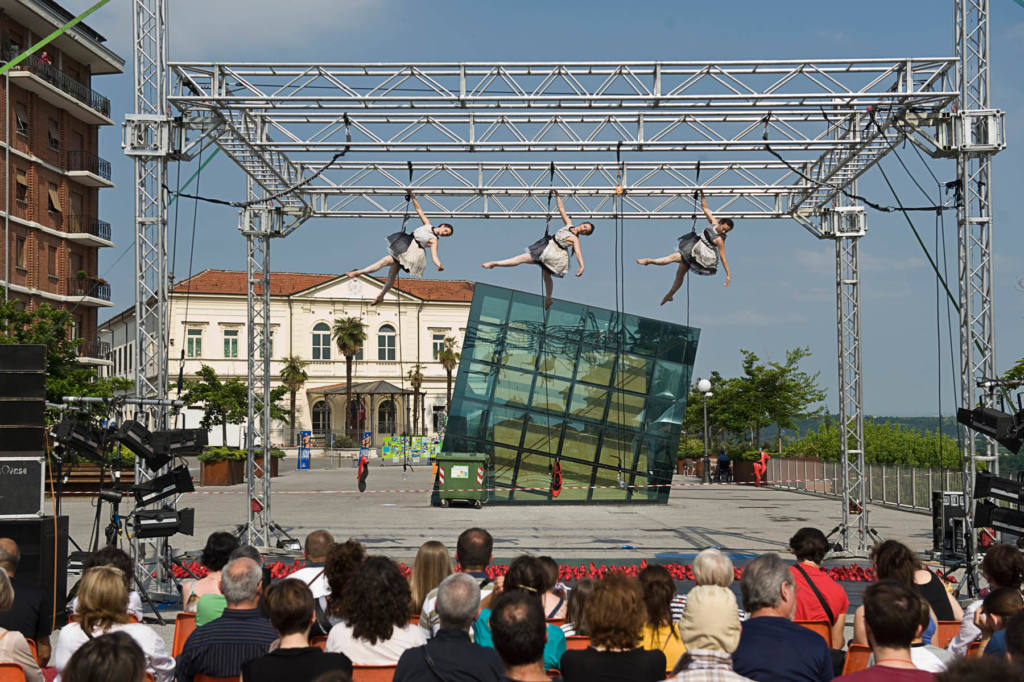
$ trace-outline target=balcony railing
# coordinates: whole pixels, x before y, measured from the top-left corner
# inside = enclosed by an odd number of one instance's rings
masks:
[[[76,296],[87,296],[100,299],[107,301],[111,301],[111,292],[110,285],[106,281],[94,278],[85,278],[81,279],[75,279],[72,288]]]
[[[83,151],[69,151],[67,154],[67,163],[69,171],[83,171],[90,172],[108,181],[111,179],[111,166],[110,162],[91,152]]]
[[[68,231],[72,233],[85,233],[93,235],[107,241],[111,241],[111,227],[109,223],[90,216],[76,215],[69,215],[68,227]]]
[[[48,62],[40,59],[39,54],[33,54],[18,64],[17,68],[29,71],[103,115],[109,118],[111,110],[109,99],[94,91],[84,84],[65,73]],[[4,60],[9,61],[17,57],[18,53],[12,49],[4,52]]]
[[[101,341],[97,339],[85,339],[79,346],[79,357],[106,359],[111,349],[111,344],[106,341]]]

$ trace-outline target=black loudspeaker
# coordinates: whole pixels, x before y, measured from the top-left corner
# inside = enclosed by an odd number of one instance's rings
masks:
[[[54,516],[20,520],[0,520],[0,537],[10,537],[18,543],[21,557],[16,573],[17,579],[38,585],[44,594],[45,613],[54,615],[54,602],[56,606],[52,628],[58,628],[66,624],[68,615],[66,605],[68,554],[68,516],[60,516],[55,527]]]
[[[937,552],[951,553],[962,552],[964,548],[963,527],[963,520],[965,516],[964,496],[962,491],[932,491],[932,512],[933,550]]]
[[[44,448],[45,376],[46,346],[40,345],[2,344],[0,348],[0,457],[42,456]]]

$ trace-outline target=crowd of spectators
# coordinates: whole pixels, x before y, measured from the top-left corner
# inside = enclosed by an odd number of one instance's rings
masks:
[[[730,558],[715,548],[702,551],[692,561],[696,585],[680,596],[674,577],[661,565],[645,566],[635,577],[619,570],[564,585],[554,559],[522,555],[513,558],[502,576],[492,570],[494,538],[485,529],[471,527],[456,539],[454,564],[443,542],[427,542],[418,551],[409,579],[387,556],[371,555],[355,539],[339,543],[324,529],[308,534],[304,548],[305,568],[273,582],[259,553],[225,532],[210,535],[201,557],[210,574],[182,586],[185,610],[196,614],[196,626],[173,658],[158,631],[141,622],[141,605],[131,589],[131,558],[110,547],[92,555],[76,590],[73,619],[58,632],[51,652],[41,592],[15,578],[20,554],[13,540],[0,539],[0,663],[18,664],[28,682],[57,679],[66,682],[192,682],[203,676],[258,682],[345,682],[363,668],[382,667],[399,682],[653,681],[667,678],[684,682],[776,681],[827,682],[837,677],[854,682],[1024,680],[1024,560],[1016,546],[994,545],[980,567],[989,589],[964,609],[908,547],[894,541],[881,542],[871,554],[876,576],[853,615],[852,641],[846,642],[849,595],[820,566],[830,546],[823,533],[803,527],[789,540],[795,563],[769,552],[746,562],[739,585],[742,609],[732,585],[736,572]],[[960,619],[962,624],[947,648],[935,643],[939,622]],[[871,658],[843,677],[845,659],[869,654]],[[808,628],[804,621],[819,621],[823,629]]]

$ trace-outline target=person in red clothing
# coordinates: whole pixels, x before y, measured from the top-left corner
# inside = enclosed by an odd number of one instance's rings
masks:
[[[761,457],[759,461],[753,463],[753,467],[755,478],[755,485],[759,486],[763,477],[767,474],[767,463],[770,459],[770,457],[763,449],[760,453]]]
[[[923,601],[915,589],[894,580],[882,580],[871,585],[864,593],[864,606],[867,634],[874,658],[875,664],[868,668],[835,679],[850,682],[930,682],[936,678],[933,673],[917,669],[911,658],[911,642],[921,633],[920,615]]]
[[[796,563],[791,569],[797,589],[796,593],[797,605],[795,620],[826,621],[832,625],[832,648],[842,648],[846,613],[849,608],[849,600],[845,590],[821,569],[820,565],[828,550],[828,542],[826,536],[819,529],[807,527],[799,529],[789,541],[789,546],[796,558]]]

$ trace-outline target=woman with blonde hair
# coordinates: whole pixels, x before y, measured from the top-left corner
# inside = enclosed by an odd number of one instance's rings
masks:
[[[61,629],[55,649],[53,663],[58,672],[58,678],[72,656],[83,644],[99,635],[115,632],[123,632],[132,637],[142,650],[146,658],[146,670],[153,675],[156,682],[170,682],[174,676],[175,660],[169,656],[162,638],[149,626],[139,623],[132,623],[127,612],[128,596],[122,571],[112,566],[97,566],[87,570],[79,583],[78,621],[69,624]]]
[[[421,545],[417,553],[410,578],[410,584],[412,599],[412,613],[417,614],[421,612],[424,600],[431,591],[439,586],[442,581],[453,572],[451,560],[446,546],[438,541],[427,541]]]
[[[14,663],[20,665],[24,672],[26,682],[42,682],[44,678],[23,634],[15,630],[6,630],[0,626],[0,663]],[[6,571],[0,569],[0,612],[6,611],[11,608],[14,602],[15,593]]]

